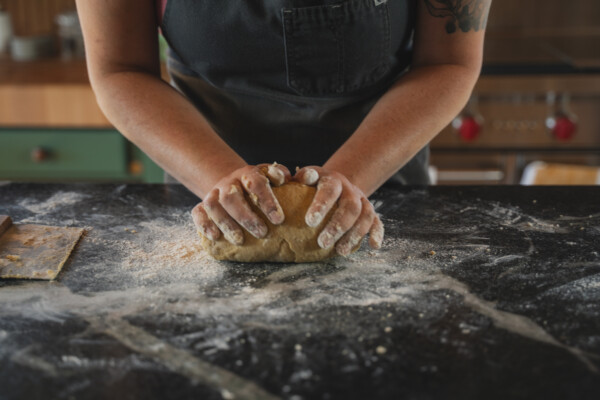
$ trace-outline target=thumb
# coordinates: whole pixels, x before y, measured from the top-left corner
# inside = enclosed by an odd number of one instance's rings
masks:
[[[318,172],[315,168],[308,166],[310,167],[305,167],[297,170],[294,176],[294,180],[295,180],[306,185],[313,186],[317,183],[320,177]]]
[[[264,175],[269,179],[270,183],[274,186],[280,186],[287,182],[291,181],[291,174],[288,168],[275,162],[271,164],[262,164],[258,165],[259,168]]]

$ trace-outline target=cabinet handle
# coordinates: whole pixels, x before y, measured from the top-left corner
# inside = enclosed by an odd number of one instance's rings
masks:
[[[49,159],[51,155],[51,153],[49,150],[39,146],[33,149],[30,154],[31,154],[31,158],[33,162],[39,163],[43,162]]]

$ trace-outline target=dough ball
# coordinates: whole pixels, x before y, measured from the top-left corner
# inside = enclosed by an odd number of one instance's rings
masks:
[[[200,234],[203,247],[214,259],[247,262],[312,262],[326,259],[335,256],[335,246],[329,249],[321,249],[317,242],[318,236],[330,218],[337,205],[333,208],[318,227],[312,228],[305,223],[305,215],[314,197],[316,188],[295,182],[291,182],[281,186],[272,188],[284,212],[285,220],[283,224],[276,226],[270,223],[261,211],[249,201],[254,211],[266,222],[269,231],[265,238],[257,239],[244,230],[244,243],[241,247],[230,243],[221,236],[218,241],[212,241]]]

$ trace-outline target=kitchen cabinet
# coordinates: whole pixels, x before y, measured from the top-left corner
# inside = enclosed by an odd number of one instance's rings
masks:
[[[62,61],[58,59],[51,59],[19,63],[3,58],[0,63],[0,180],[39,181],[121,181],[154,183],[163,181],[163,171],[142,152],[119,133],[104,116],[97,104],[88,79],[85,60]]]
[[[135,148],[117,130],[107,129],[72,129],[68,130],[50,129],[0,129],[0,180],[53,181],[130,181],[161,182],[163,172],[147,157]]]
[[[128,178],[127,161],[127,142],[117,131],[92,131],[72,130],[68,131],[30,130],[2,130],[0,134],[0,173],[4,178],[21,179],[49,179],[53,178],[62,179],[124,179]]]

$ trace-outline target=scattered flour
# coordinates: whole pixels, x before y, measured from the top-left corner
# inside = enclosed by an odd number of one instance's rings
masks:
[[[213,281],[221,277],[224,268],[222,264],[212,259],[202,248],[199,237],[193,228],[188,224],[165,226],[160,221],[144,222],[135,234],[140,236],[141,241],[130,242],[124,246],[126,251],[124,255],[122,266],[128,271],[139,281],[144,281],[156,278],[162,281],[175,279],[181,281],[200,277],[205,281]]]
[[[186,215],[169,219],[159,218],[146,222],[142,222],[134,227],[117,225],[112,229],[113,233],[98,235],[93,231],[87,238],[91,247],[96,248],[102,248],[101,252],[108,252],[114,260],[110,262],[111,268],[107,268],[105,263],[100,262],[96,269],[96,279],[110,278],[116,275],[120,276],[122,280],[132,281],[133,285],[162,285],[181,282],[183,283],[196,282],[206,285],[220,279],[225,269],[222,264],[214,260],[202,249],[200,240],[191,222]]]

